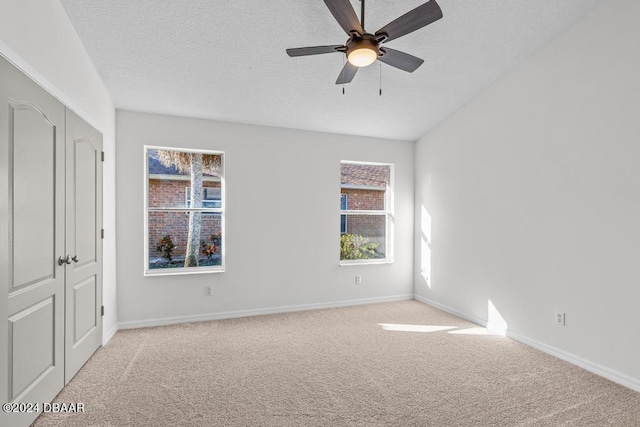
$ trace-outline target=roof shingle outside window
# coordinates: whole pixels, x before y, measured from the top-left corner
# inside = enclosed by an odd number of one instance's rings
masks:
[[[386,188],[388,182],[389,166],[363,164],[341,163],[341,185],[345,186],[354,186],[371,187],[383,189]]]

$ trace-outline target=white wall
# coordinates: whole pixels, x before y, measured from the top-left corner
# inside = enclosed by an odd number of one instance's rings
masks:
[[[640,390],[640,343],[638,332],[640,309],[640,80],[640,2],[629,0],[602,1],[595,10],[416,143],[416,230],[415,293],[423,300],[433,302],[475,320],[486,321],[489,299],[507,322],[509,335]],[[429,284],[419,273],[427,258],[421,240],[431,235],[431,279]],[[566,327],[554,324],[554,311],[566,311]],[[431,230],[423,229],[422,206],[431,217]]]
[[[116,286],[115,227],[115,113],[114,106],[61,4],[56,0],[0,0],[0,53],[103,134],[106,159],[104,166],[104,188],[103,195],[105,236],[104,245],[104,265],[103,300],[105,307],[105,315],[103,321],[104,343],[110,338],[117,328]]]
[[[121,328],[192,319],[201,319],[360,302],[411,297],[413,290],[413,163],[414,143],[181,118],[123,111],[117,112],[118,271],[118,316]],[[226,273],[155,277],[144,277],[143,220],[143,148],[144,144],[161,146],[225,150],[227,196],[226,253]],[[396,215],[395,264],[339,267],[339,231],[340,165],[341,159],[395,163],[395,211]],[[205,297],[205,286],[213,286],[213,296]],[[362,275],[362,285],[354,285],[355,275]]]

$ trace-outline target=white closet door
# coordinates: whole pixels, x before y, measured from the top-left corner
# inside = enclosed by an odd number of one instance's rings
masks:
[[[66,249],[72,258],[72,263],[66,267],[66,281],[65,384],[69,381],[102,343],[102,320],[101,311],[102,289],[102,239],[100,234],[102,226],[102,135],[73,113],[67,110],[66,133]]]
[[[0,58],[0,346],[0,402],[48,402],[62,389],[64,382],[64,296],[65,266],[58,263],[59,257],[66,257],[64,245],[65,211],[65,107],[2,58]],[[3,411],[0,415],[0,425],[24,425],[35,419],[38,413],[8,414]]]

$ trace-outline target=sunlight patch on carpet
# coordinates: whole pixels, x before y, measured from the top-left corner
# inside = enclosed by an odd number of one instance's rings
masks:
[[[471,335],[503,335],[505,334],[495,332],[482,327],[475,327],[473,328],[459,329],[457,330],[446,332],[450,334]]]
[[[448,326],[426,325],[400,324],[390,324],[380,323],[377,325],[381,326],[385,330],[390,331],[413,332],[436,332],[448,330],[457,328],[454,326]]]

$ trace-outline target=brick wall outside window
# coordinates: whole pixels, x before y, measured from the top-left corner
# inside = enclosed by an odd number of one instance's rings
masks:
[[[183,257],[186,251],[189,217],[188,213],[180,212],[149,212],[149,258],[162,257],[160,252],[156,250],[157,243],[164,235],[170,235],[176,247],[173,252],[173,257]],[[185,189],[191,185],[189,180],[165,180],[149,179],[149,207],[163,207],[186,208]],[[201,232],[201,239],[211,243],[210,236],[221,229],[220,215],[203,214]],[[205,182],[202,187],[215,188],[220,188],[220,182]]]

